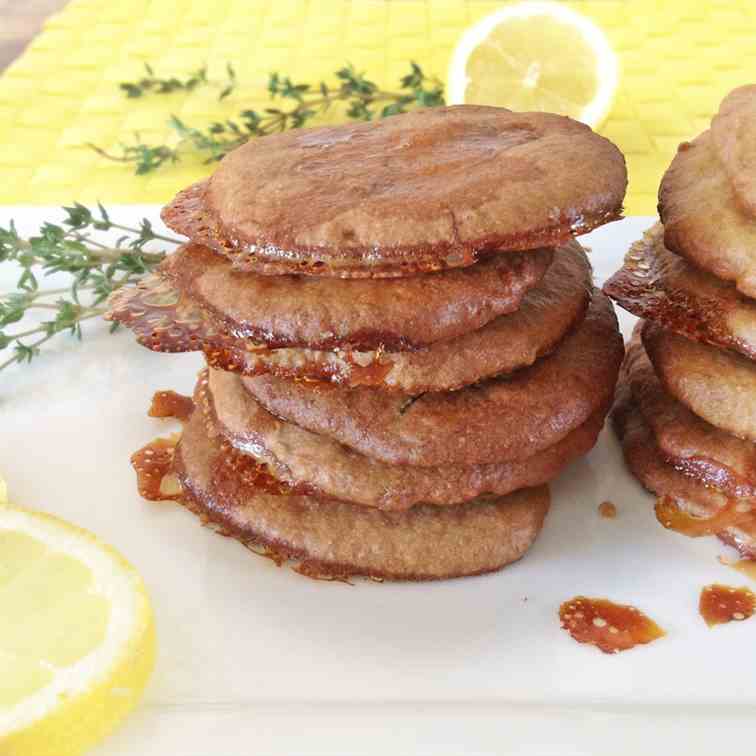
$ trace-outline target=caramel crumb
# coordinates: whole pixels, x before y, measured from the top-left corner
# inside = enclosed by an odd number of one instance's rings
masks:
[[[699,612],[709,627],[734,621],[744,621],[753,615],[756,610],[756,595],[745,586],[737,589],[719,584],[713,584],[703,588],[699,602]]]
[[[665,632],[648,617],[634,607],[616,604],[608,600],[579,596],[561,605],[559,615],[562,627],[567,630],[576,641],[597,646],[603,653],[617,653],[631,648],[639,644],[649,643],[663,636]]]
[[[181,421],[186,421],[192,413],[194,406],[192,398],[178,393],[171,390],[157,391],[153,396],[151,406],[148,412],[148,416],[160,418],[174,418]]]
[[[615,505],[610,501],[602,501],[598,508],[598,511],[601,517],[607,519],[612,519],[616,518],[617,514],[617,510]]]
[[[173,500],[180,497],[181,489],[180,484],[173,474],[173,464],[175,449],[179,439],[179,434],[174,434],[167,438],[158,438],[133,454],[131,458],[132,465],[137,475],[137,485],[140,495],[148,500],[159,501],[168,499]]]

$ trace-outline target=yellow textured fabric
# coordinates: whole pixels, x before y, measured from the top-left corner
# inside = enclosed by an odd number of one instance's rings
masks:
[[[172,138],[165,122],[171,113],[198,127],[248,107],[265,107],[267,74],[275,69],[299,81],[333,80],[332,72],[348,60],[384,87],[394,84],[413,58],[428,72],[445,79],[449,56],[462,30],[504,3],[485,0],[180,0],[75,0],[48,23],[23,56],[11,65],[0,80],[0,203],[54,204],[73,201],[165,202],[179,189],[211,170],[199,160],[187,161],[136,177],[130,167],[108,162],[86,147],[88,141],[108,148],[131,139],[136,130],[144,142],[163,143]],[[625,210],[630,214],[655,213],[657,185],[679,142],[705,129],[722,96],[736,85],[756,81],[756,5],[753,0],[666,0],[586,0],[567,4],[591,17],[603,28],[620,56],[622,68],[620,87],[613,110],[601,130],[627,154],[631,182]],[[193,92],[126,100],[117,83],[140,78],[145,60],[161,75],[184,75],[207,62],[211,78],[222,79],[227,60],[235,66],[241,84],[231,97],[219,104],[216,89],[202,87]],[[335,110],[326,117],[331,121],[343,117]]]

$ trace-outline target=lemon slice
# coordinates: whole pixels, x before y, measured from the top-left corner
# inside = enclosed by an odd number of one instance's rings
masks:
[[[486,17],[465,32],[454,51],[448,73],[449,102],[501,106],[520,111],[546,111],[571,116],[593,127],[598,126],[609,112],[617,86],[618,76],[617,57],[602,31],[589,19],[560,4],[552,2],[525,2],[508,6]]]
[[[109,732],[138,700],[154,665],[155,633],[151,607],[141,577],[119,554],[87,532],[47,514],[22,509],[0,504],[0,755],[5,756],[76,756]]]

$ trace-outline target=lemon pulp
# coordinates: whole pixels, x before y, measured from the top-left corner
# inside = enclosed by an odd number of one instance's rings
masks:
[[[549,2],[525,2],[507,6],[482,20],[466,32],[455,49],[449,69],[449,99],[452,104],[462,103],[501,106],[520,111],[548,111],[570,116],[595,126],[608,114],[617,86],[618,68],[616,56],[603,33],[593,22],[565,6]]]
[[[109,602],[94,591],[92,574],[86,565],[63,553],[54,551],[24,532],[0,532],[0,606],[9,608],[0,617],[0,644],[5,664],[10,664],[14,673],[0,677],[0,707],[11,707],[51,682],[57,671],[69,666],[93,651],[104,641],[110,616]]]
[[[77,756],[107,733],[138,700],[153,668],[155,638],[152,611],[140,576],[119,554],[90,534],[50,515],[0,504],[0,714],[0,753],[4,756]]]
[[[472,52],[467,65],[467,74],[470,80],[464,97],[468,103],[498,105],[504,96],[514,109],[525,111],[550,111],[577,117],[598,87],[598,79],[593,63],[593,51],[581,38],[573,34],[567,35],[565,27],[548,17],[539,18],[539,35],[533,35],[533,22],[529,19],[516,19],[496,30]],[[569,45],[569,59],[574,64],[567,67],[554,51],[563,49]]]

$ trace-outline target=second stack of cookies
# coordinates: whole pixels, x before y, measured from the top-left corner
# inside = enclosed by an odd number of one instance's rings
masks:
[[[756,239],[756,86],[745,86],[727,95],[709,129],[690,142],[682,145],[660,184],[659,205],[661,221],[630,249],[623,268],[608,281],[603,290],[627,310],[643,318],[637,326],[623,368],[615,417],[629,466],[645,487],[658,495],[657,516],[664,525],[691,536],[714,534],[756,559]]]

